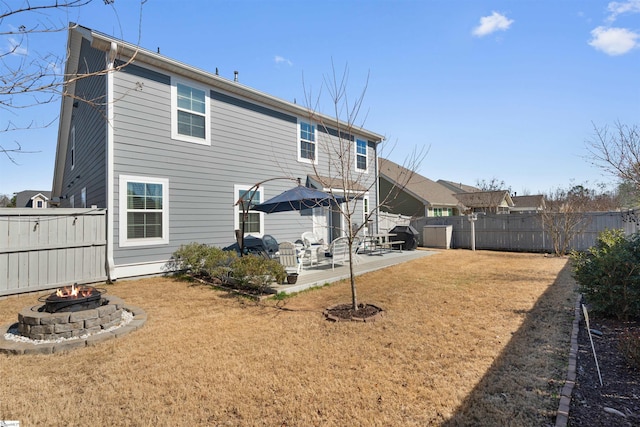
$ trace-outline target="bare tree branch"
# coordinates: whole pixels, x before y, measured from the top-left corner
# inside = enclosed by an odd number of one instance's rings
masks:
[[[323,164],[318,165],[313,158],[311,163],[315,178],[320,182],[324,191],[328,191],[333,197],[346,196],[346,201],[332,209],[340,214],[344,222],[342,232],[348,241],[350,278],[353,310],[358,310],[358,299],[354,273],[353,246],[357,240],[358,235],[367,229],[371,220],[390,199],[397,196],[398,192],[391,192],[385,196],[383,200],[378,200],[375,206],[369,205],[364,213],[363,205],[368,194],[377,190],[377,177],[371,175],[370,171],[376,169],[375,159],[367,154],[367,167],[364,171],[357,168],[357,137],[364,129],[364,120],[359,121],[369,80],[368,75],[362,90],[355,99],[350,99],[348,89],[349,69],[346,65],[341,73],[337,72],[335,65],[332,60],[331,74],[323,77],[323,89],[327,90],[333,113],[330,119],[316,112],[320,102],[320,96],[314,98],[312,92],[305,89],[305,98],[310,121],[317,123],[319,129],[317,141],[317,152],[322,154]],[[405,165],[411,172],[395,184],[398,189],[402,189],[408,184],[426,153],[424,149],[413,151],[412,155],[405,161]],[[375,150],[379,153],[384,141]],[[324,166],[324,160],[327,164],[327,170],[319,168]],[[361,224],[355,221],[362,217]]]

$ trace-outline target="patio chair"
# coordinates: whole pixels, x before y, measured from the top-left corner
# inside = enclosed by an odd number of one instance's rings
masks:
[[[329,260],[333,269],[335,268],[335,264],[343,264],[349,260],[349,250],[348,241],[347,237],[340,237],[332,241],[326,254],[325,255]]]
[[[323,259],[325,253],[328,249],[323,240],[317,237],[317,235],[313,232],[304,232],[301,237],[304,245],[303,261],[307,261],[309,264],[309,266],[317,265],[319,261]]]
[[[281,242],[278,248],[279,258],[278,256],[279,261],[285,268],[288,273],[292,271],[300,273],[301,268],[301,264],[298,259],[297,249],[295,244],[287,241],[288,242]]]

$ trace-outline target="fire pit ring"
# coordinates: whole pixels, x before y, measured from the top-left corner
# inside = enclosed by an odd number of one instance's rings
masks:
[[[97,288],[90,286],[78,286],[74,285],[60,288],[53,293],[38,298],[38,301],[45,304],[39,309],[48,313],[67,312],[73,312],[93,309],[101,306],[104,302],[101,296],[107,291],[102,288]]]

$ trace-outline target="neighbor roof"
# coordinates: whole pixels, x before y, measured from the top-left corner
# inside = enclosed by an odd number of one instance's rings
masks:
[[[446,187],[388,159],[379,158],[379,176],[392,183],[404,188],[404,191],[421,200],[428,206],[450,206],[454,207],[459,205],[458,201],[453,195],[452,191]]]
[[[506,200],[508,206],[513,206],[513,202],[508,191],[504,190],[499,190],[495,191],[479,191],[467,193],[461,193],[455,194],[455,197],[464,205],[469,208],[492,208],[500,205]]]
[[[31,202],[33,198],[39,194],[43,196],[45,200],[49,200],[51,196],[51,192],[49,191],[26,190],[16,193],[16,207],[31,207]]]
[[[443,180],[439,179],[437,183],[446,187],[455,193],[467,193],[481,191],[481,190],[473,186],[455,182]]]
[[[512,196],[512,200],[514,204],[514,208],[519,209],[533,208],[538,209],[542,209],[544,206],[544,195],[527,195],[525,196]]]

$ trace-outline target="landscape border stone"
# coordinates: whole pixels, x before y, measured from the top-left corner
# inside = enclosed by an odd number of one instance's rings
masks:
[[[579,295],[575,304],[574,317],[570,345],[570,349],[567,376],[560,398],[559,407],[556,414],[556,420],[555,427],[566,427],[569,419],[569,413],[573,389],[575,385],[577,364],[578,346],[578,336],[581,318],[581,309],[582,295]]]
[[[88,334],[85,338],[68,339],[57,342],[45,342],[41,343],[13,341],[5,338],[5,334],[11,329],[16,327],[19,323],[13,323],[0,327],[0,353],[16,355],[29,354],[42,354],[63,353],[87,346],[93,346],[111,339],[118,338],[141,328],[147,322],[147,314],[141,307],[126,305],[124,301],[120,298],[112,295],[104,295],[103,298],[107,299],[110,306],[115,306],[115,309],[105,309],[105,312],[123,310],[127,311],[133,315],[133,319],[127,324],[112,330],[98,333]]]

